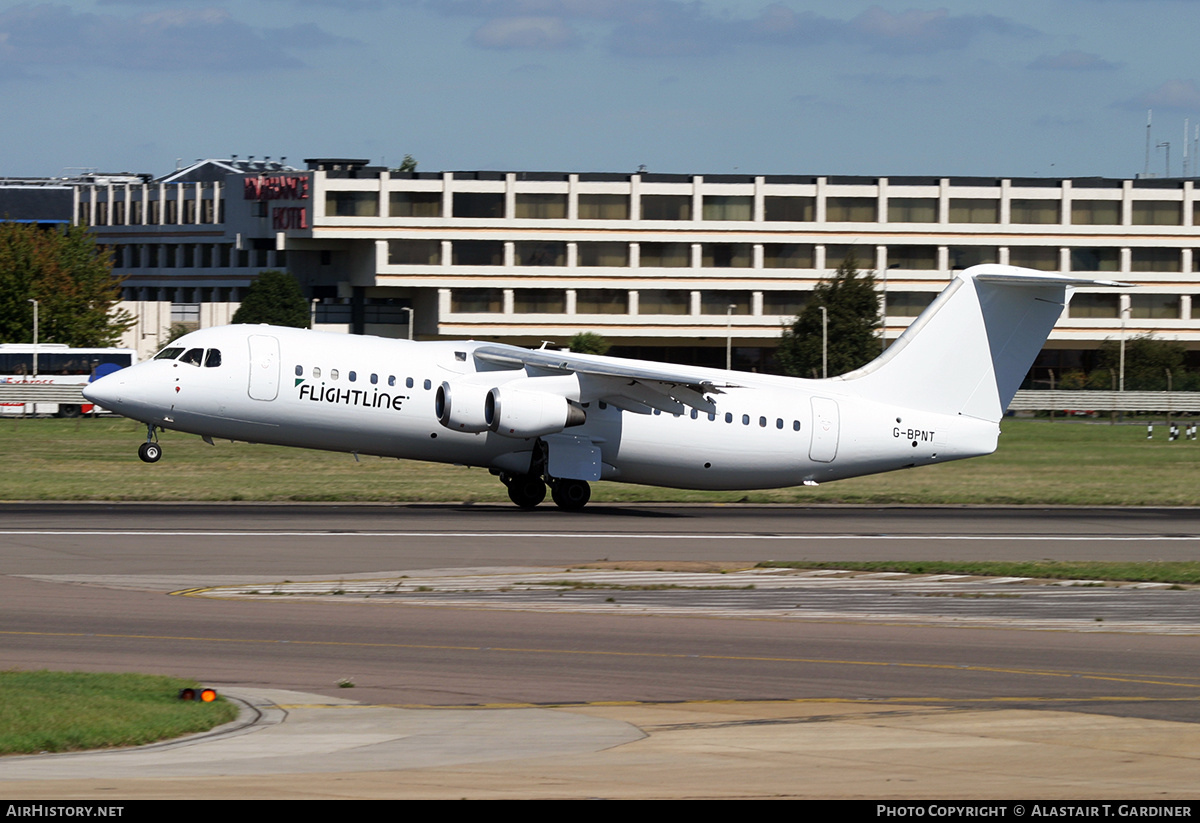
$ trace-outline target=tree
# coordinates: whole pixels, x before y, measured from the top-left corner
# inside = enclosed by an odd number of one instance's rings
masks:
[[[310,309],[295,278],[287,272],[276,270],[267,270],[260,273],[248,289],[242,302],[231,322],[251,324],[263,323],[300,328],[308,328],[310,324]]]
[[[1162,391],[1168,388],[1166,372],[1170,370],[1172,374],[1172,389],[1181,390],[1190,386],[1185,367],[1186,349],[1183,344],[1155,338],[1152,333],[1130,337],[1125,343],[1124,387],[1130,391]],[[1109,388],[1112,381],[1111,374],[1119,374],[1120,364],[1120,341],[1110,339],[1101,344],[1097,362],[1101,373],[1094,382],[1102,388]]]
[[[411,154],[405,154],[403,159],[399,167],[391,170],[397,172],[415,172],[417,169],[417,162]]]
[[[608,341],[600,335],[590,332],[581,332],[572,337],[569,348],[571,352],[580,353],[602,355],[606,354],[610,348]]]
[[[869,363],[879,353],[880,343],[878,335],[881,319],[873,272],[858,272],[856,256],[851,252],[845,258],[831,277],[823,280],[817,285],[804,309],[789,329],[785,329],[777,353],[778,359],[786,374],[806,377],[821,376],[823,343],[821,306],[828,311],[828,374],[832,376],[845,373]]]
[[[33,308],[29,300],[38,300],[39,342],[55,342],[77,347],[113,346],[136,321],[132,314],[116,308],[121,298],[121,279],[113,277],[111,252],[96,243],[93,235],[84,227],[76,226],[61,230],[28,224],[0,222],[0,341],[30,343],[33,337]]]

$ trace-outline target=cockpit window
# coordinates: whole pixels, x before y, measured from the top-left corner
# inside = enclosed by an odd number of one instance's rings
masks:
[[[199,348],[195,348],[193,349],[189,349],[180,359],[181,362],[197,366],[201,366],[203,359],[203,349]]]
[[[175,360],[184,350],[182,347],[168,347],[159,352],[154,359]]]
[[[206,367],[213,368],[221,366],[221,352],[217,349],[208,349],[205,356],[204,365]]]

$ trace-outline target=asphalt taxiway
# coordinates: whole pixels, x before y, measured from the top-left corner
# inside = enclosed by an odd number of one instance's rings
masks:
[[[599,611],[530,602],[510,607],[378,597],[184,597],[170,594],[219,586],[310,580],[338,581],[411,579],[417,575],[573,568],[590,564],[727,570],[767,559],[1195,559],[1200,551],[1200,510],[968,509],[597,506],[579,514],[479,506],[348,506],[13,504],[0,507],[0,658],[10,667],[169,672],[253,695],[285,688],[308,696],[286,699],[295,731],[302,716],[326,731],[305,737],[322,769],[303,777],[281,759],[211,755],[225,765],[214,771],[112,775],[84,754],[57,777],[0,761],[0,796],[84,797],[115,780],[124,796],[191,796],[203,780],[206,796],[1154,796],[1189,796],[1200,747],[1200,649],[1184,615],[1173,631],[1128,633],[1089,616],[1027,630],[1003,619],[938,624],[902,616],[866,620],[898,598],[896,586],[867,591],[865,605],[808,616],[648,609],[626,587],[601,598]],[[504,744],[505,732],[482,736],[471,764],[405,761],[396,739],[425,739],[442,722],[448,749],[474,734],[461,715],[506,706],[509,741],[541,739],[522,724],[562,723],[586,751],[538,752]],[[370,711],[382,736],[371,758],[328,768],[339,719]],[[1162,598],[1192,593],[1140,591],[1124,609],[1151,623]],[[977,619],[1005,598],[950,594],[959,612],[977,602]],[[758,778],[737,779],[739,750]],[[266,742],[285,733],[273,727],[249,734]],[[188,758],[205,758],[210,743],[193,743]]]

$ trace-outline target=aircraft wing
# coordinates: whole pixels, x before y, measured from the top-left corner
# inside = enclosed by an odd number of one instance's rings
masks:
[[[503,368],[524,368],[550,374],[575,374],[588,379],[597,398],[629,411],[645,413],[652,409],[679,414],[687,405],[710,413],[715,406],[707,395],[720,394],[726,389],[739,387],[681,367],[648,365],[629,361],[550,350],[532,350],[508,346],[492,345],[476,348],[473,353],[478,360]]]

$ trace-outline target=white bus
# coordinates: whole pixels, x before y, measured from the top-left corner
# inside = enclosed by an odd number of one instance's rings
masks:
[[[64,344],[45,343],[36,345],[24,344],[0,344],[0,384],[11,386],[18,384],[85,384],[112,371],[132,365],[138,360],[135,349],[115,348],[72,348]],[[46,414],[61,417],[74,417],[93,411],[93,405],[39,402],[35,404],[6,401],[0,403],[0,414]]]

